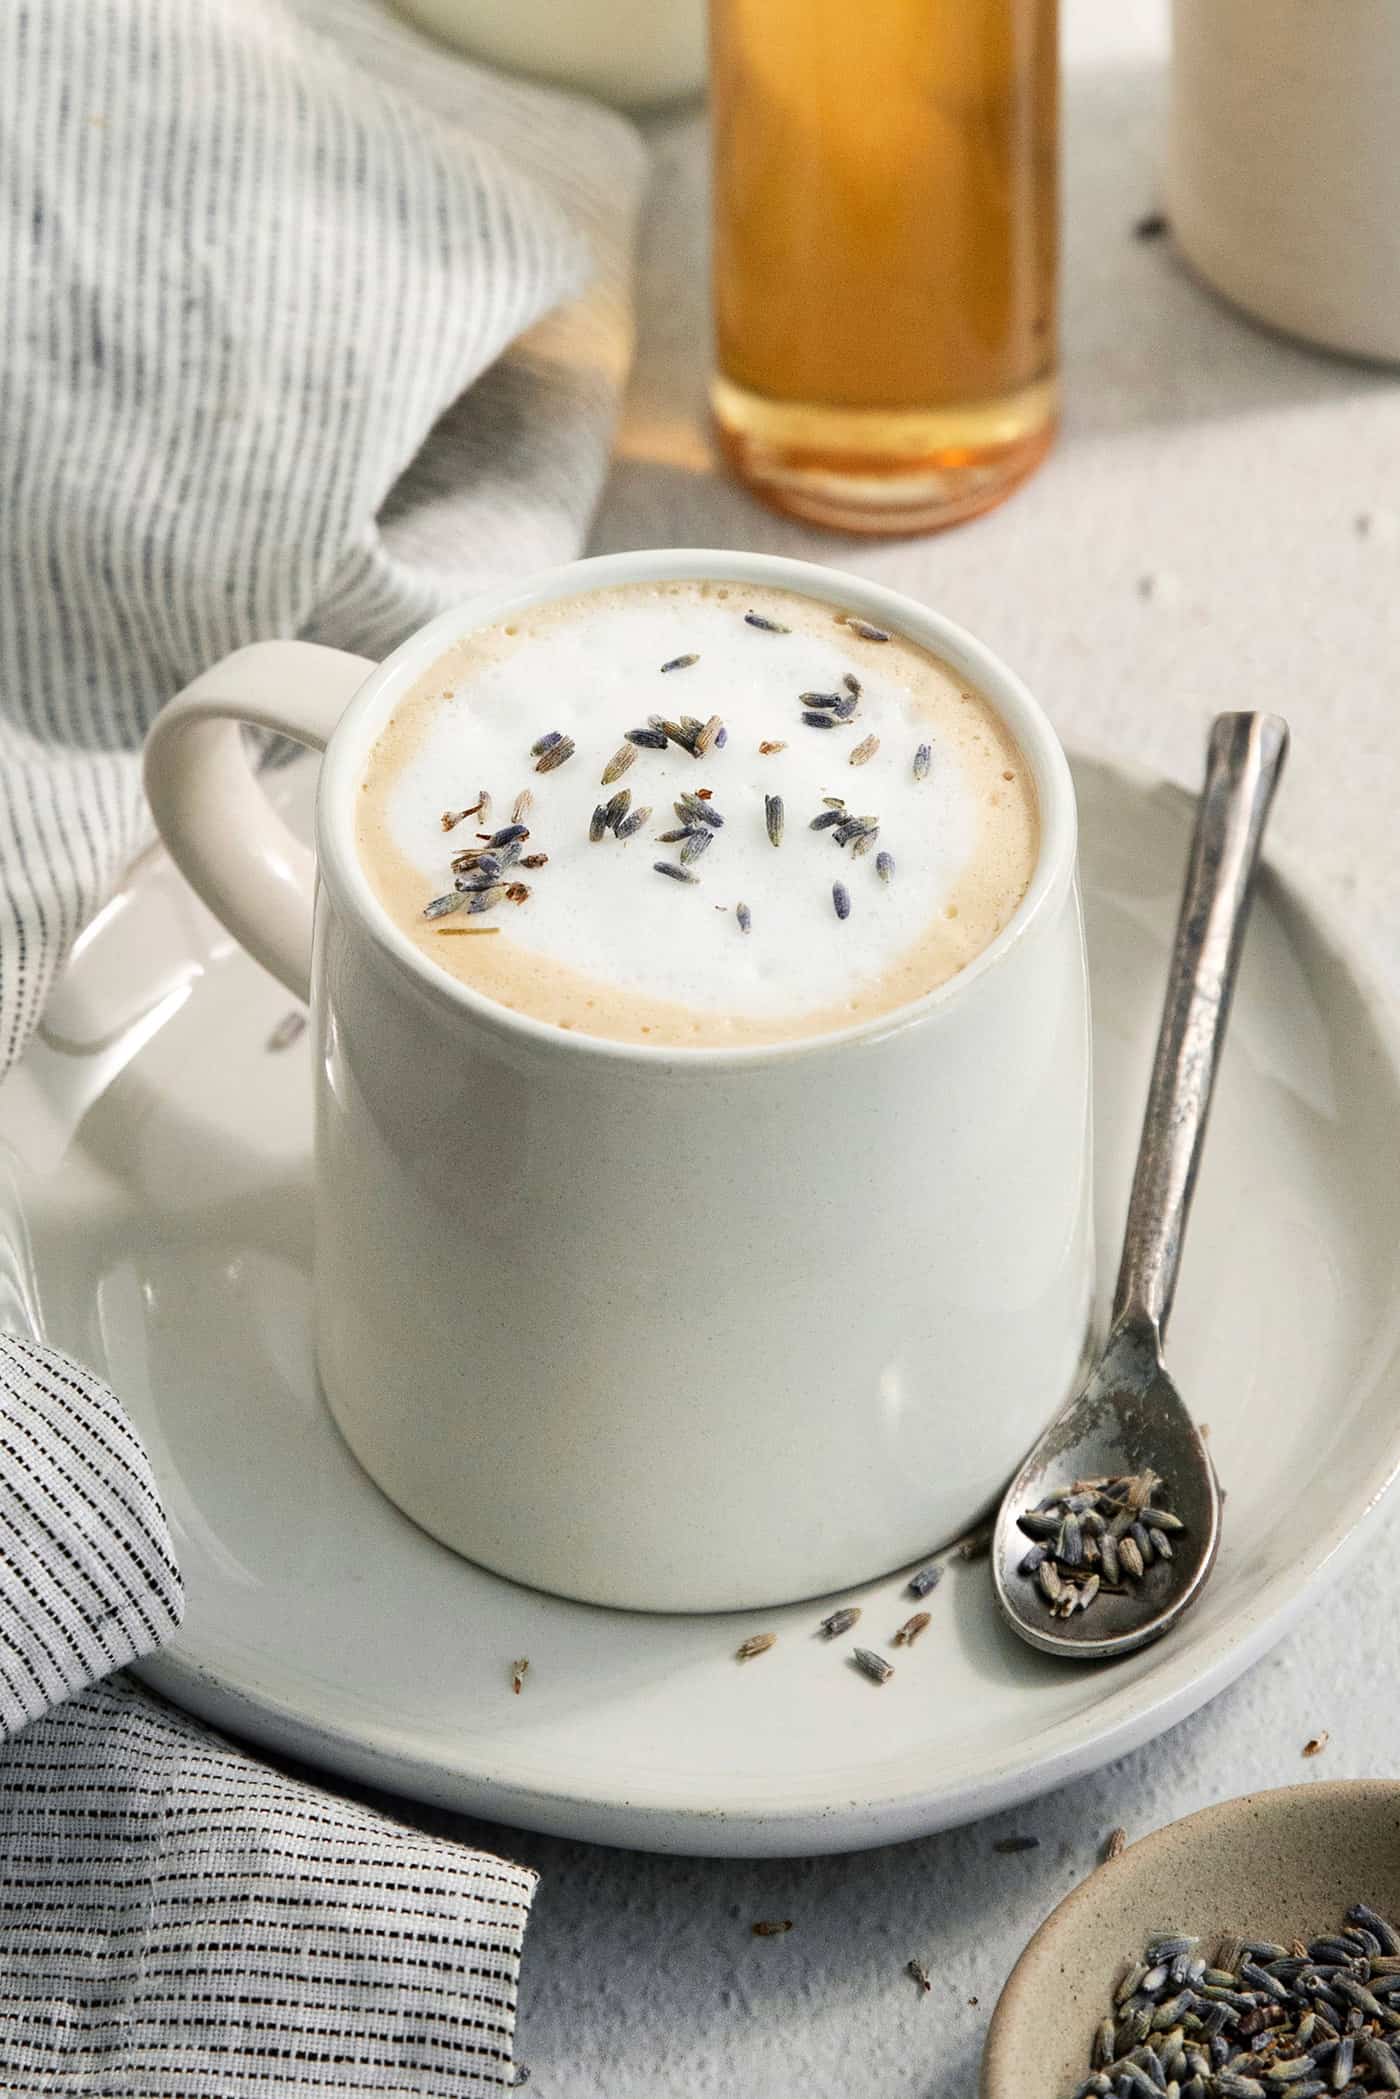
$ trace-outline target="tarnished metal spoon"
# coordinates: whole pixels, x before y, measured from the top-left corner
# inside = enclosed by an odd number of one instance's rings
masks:
[[[1218,716],[1212,731],[1132,1190],[1108,1343],[1086,1386],[1040,1438],[1003,1498],[993,1538],[993,1572],[999,1604],[1019,1634],[1045,1652],[1088,1660],[1118,1657],[1165,1634],[1202,1592],[1217,1553],[1222,1499],[1205,1445],[1164,1366],[1162,1349],[1242,944],[1263,831],[1288,747],[1288,726],[1273,714],[1237,713]],[[1141,1475],[1149,1469],[1162,1477],[1171,1510],[1185,1527],[1170,1538],[1174,1557],[1151,1564],[1140,1583],[1127,1582],[1064,1619],[1052,1615],[1036,1584],[1016,1571],[1030,1541],[1017,1526],[1017,1516],[1075,1481]]]

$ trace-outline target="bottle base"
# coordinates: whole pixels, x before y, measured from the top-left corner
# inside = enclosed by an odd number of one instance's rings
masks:
[[[854,410],[775,400],[740,387],[718,374],[711,383],[711,404],[720,448],[728,466],[760,499],[784,513],[836,530],[868,535],[907,535],[933,531],[965,521],[997,505],[1038,467],[1054,441],[1058,394],[1053,381],[1043,381],[1014,394],[970,407],[919,411]]]

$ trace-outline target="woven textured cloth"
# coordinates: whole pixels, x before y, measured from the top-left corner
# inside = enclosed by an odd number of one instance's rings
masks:
[[[516,1974],[533,1873],[396,1825],[377,1813],[288,1780],[224,1744],[199,1725],[121,1680],[92,1689],[23,1731],[0,1757],[0,1818],[4,1850],[0,1889],[0,2090],[184,2099],[207,2094],[477,2094],[510,2083]]]
[[[367,0],[16,0],[0,14],[0,1076],[22,1052],[72,940],[147,834],[136,752],[161,702],[224,653],[254,638],[299,634],[374,655],[471,590],[578,553],[601,481],[629,343],[628,268],[643,159],[629,126],[570,98],[500,79],[447,55]],[[112,1393],[29,1331],[0,1335],[0,2090],[94,2094],[487,2093],[509,2082],[516,1974],[533,1875],[296,1784],[111,1673],[161,1644],[181,1617],[179,1573],[145,1457]]]

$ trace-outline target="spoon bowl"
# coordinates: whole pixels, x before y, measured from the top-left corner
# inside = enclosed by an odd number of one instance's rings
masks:
[[[1030,1644],[1060,1655],[1069,1649],[1086,1660],[1126,1653],[1164,1634],[1196,1598],[1213,1568],[1220,1537],[1221,1495],[1207,1449],[1163,1363],[1151,1327],[1126,1319],[1115,1328],[1102,1358],[1081,1395],[1042,1438],[1014,1480],[999,1511],[992,1547],[993,1574],[999,1601]],[[1148,1470],[1162,1475],[1164,1495],[1183,1528],[1170,1536],[1171,1559],[1155,1558],[1136,1587],[1100,1588],[1092,1609],[1053,1619],[1018,1568],[1032,1541],[1018,1526],[1018,1515],[1079,1482],[1145,1474]]]

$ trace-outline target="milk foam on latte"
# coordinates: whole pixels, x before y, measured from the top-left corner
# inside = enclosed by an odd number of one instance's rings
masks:
[[[358,794],[357,841],[363,867],[386,912],[434,964],[500,1005],[568,1030],[630,1043],[689,1048],[773,1043],[835,1032],[906,1006],[950,979],[996,938],[1026,894],[1039,851],[1035,786],[1018,746],[990,703],[929,651],[822,600],[730,582],[640,582],[558,600],[460,640],[407,692],[373,750]]]

